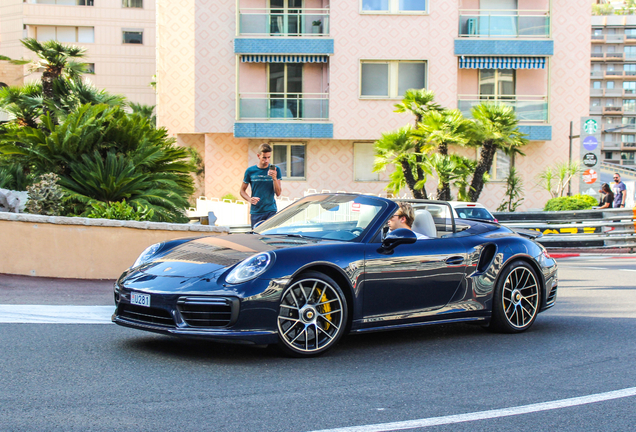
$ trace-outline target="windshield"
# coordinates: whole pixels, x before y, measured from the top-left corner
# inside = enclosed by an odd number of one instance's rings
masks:
[[[307,197],[288,207],[256,228],[254,232],[264,235],[290,235],[314,238],[349,241],[356,241],[377,216],[387,205],[383,200],[367,196],[347,195],[317,195]]]
[[[457,208],[455,209],[457,213],[459,218],[466,219],[473,219],[490,220],[491,222],[495,218],[490,214],[488,210],[483,208],[473,207],[471,208]]]

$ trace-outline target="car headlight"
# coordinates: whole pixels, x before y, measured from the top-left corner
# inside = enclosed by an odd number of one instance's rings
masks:
[[[226,281],[232,284],[238,284],[252,279],[257,277],[266,271],[269,267],[272,261],[272,255],[269,253],[259,253],[246,259],[237,265],[226,277]]]
[[[156,254],[159,250],[162,247],[163,243],[158,243],[150,246],[143,251],[139,256],[131,268],[135,268],[147,262],[151,261],[152,256]]]

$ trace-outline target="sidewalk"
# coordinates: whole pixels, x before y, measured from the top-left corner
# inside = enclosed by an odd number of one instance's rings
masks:
[[[0,274],[0,304],[6,305],[10,304],[17,305],[21,304],[42,305],[114,305],[113,292],[114,280],[100,280],[66,279]]]

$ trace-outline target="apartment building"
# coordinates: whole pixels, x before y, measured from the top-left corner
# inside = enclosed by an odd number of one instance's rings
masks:
[[[20,40],[28,36],[41,41],[52,40],[84,47],[87,51],[87,57],[83,60],[89,64],[91,74],[86,76],[94,85],[115,94],[122,94],[132,102],[156,105],[155,91],[150,85],[156,72],[155,56],[156,42],[155,0],[3,0],[0,4],[0,54],[15,58],[29,58],[34,55],[21,45]],[[40,75],[34,74],[25,77],[27,67],[12,67],[4,64],[0,74],[0,81],[7,85],[19,85],[23,80],[38,80]]]
[[[636,143],[636,16],[631,15],[592,16],[590,108],[590,115],[602,115],[602,161],[631,167],[635,166]]]
[[[382,194],[387,183],[388,173],[372,173],[373,143],[384,133],[413,121],[412,115],[395,113],[394,106],[408,88],[427,88],[435,92],[438,104],[451,108],[459,108],[468,115],[470,107],[486,99],[514,105],[523,130],[531,141],[515,164],[526,182],[524,208],[543,206],[548,194],[534,187],[536,176],[545,166],[568,159],[569,121],[577,122],[589,112],[589,2],[556,0],[338,0],[158,0],[158,69],[158,121],[184,145],[195,147],[205,159],[205,196],[218,198],[230,192],[237,196],[245,169],[256,162],[256,149],[262,141],[274,145],[273,160],[283,170],[283,195],[298,199],[308,189]],[[493,210],[501,202],[505,189],[504,180],[511,160],[501,153],[480,201]],[[475,158],[476,151],[462,150]],[[435,189],[432,180],[427,189]]]

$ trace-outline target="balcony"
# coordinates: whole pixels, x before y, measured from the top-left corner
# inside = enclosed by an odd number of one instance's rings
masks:
[[[626,34],[628,35],[625,35],[624,43],[627,44],[636,44],[636,35]]]
[[[459,19],[459,37],[486,38],[550,38],[550,20],[549,11],[543,10],[494,10],[472,9],[461,9]]]
[[[605,89],[604,94],[605,97],[621,97],[623,96],[625,92],[623,89],[619,88],[615,88],[613,89]]]
[[[625,39],[624,35],[610,34],[606,36],[605,43],[608,44],[619,44],[623,43]]]
[[[607,52],[609,53],[605,53],[605,59],[609,61],[619,61],[623,60],[624,56],[624,54],[623,53],[613,52]]]
[[[606,76],[604,76],[604,72],[599,70],[592,70],[591,73],[591,78],[598,79],[602,79]]]
[[[619,106],[620,107],[610,106],[606,106],[602,108],[602,114],[605,115],[622,115],[623,113],[623,107]]]
[[[516,113],[519,122],[528,123],[548,123],[548,107],[547,96],[513,96],[497,99],[489,99],[485,96],[475,95],[459,95],[458,107],[465,116],[470,116],[470,108],[484,102],[499,103],[512,106]]]
[[[329,9],[322,8],[318,9],[305,8],[299,9],[294,9],[290,12],[285,12],[281,9],[265,8],[242,8],[239,13],[239,21],[238,30],[240,36],[257,37],[279,37],[283,36],[302,37],[321,37],[329,35]]]
[[[621,147],[621,143],[619,142],[603,142],[602,145],[602,149],[605,150],[614,150],[612,149],[619,150]]]
[[[328,108],[329,106],[329,98],[327,94],[323,93],[291,93],[287,94],[275,93],[241,93],[239,96],[239,107],[238,116],[239,120],[278,121],[323,121],[328,120],[329,116]]]
[[[605,42],[605,35],[592,35],[591,38],[591,42],[594,43],[604,44]]]
[[[604,53],[591,53],[591,60],[594,61],[603,61],[605,60],[605,56]]]
[[[591,90],[590,88],[590,96],[593,97],[600,97],[604,96],[604,90],[602,89],[596,89],[592,88]]]
[[[37,4],[58,5],[84,6],[94,6],[94,0],[26,0],[23,2],[30,4]]]

